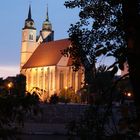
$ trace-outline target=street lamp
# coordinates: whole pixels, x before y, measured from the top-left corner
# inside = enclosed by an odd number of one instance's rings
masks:
[[[9,82],[7,86],[8,86],[9,92],[9,96],[11,94],[10,90],[13,86],[13,83],[11,82]]]
[[[63,89],[65,89],[64,94],[65,104],[67,101],[66,102],[67,91],[68,87],[66,85],[65,88]]]
[[[127,95],[127,97],[132,97],[132,93],[128,92]]]

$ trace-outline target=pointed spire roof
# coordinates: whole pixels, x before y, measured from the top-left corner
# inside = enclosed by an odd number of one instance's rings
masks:
[[[47,3],[47,8],[46,17],[45,21],[44,21],[42,26],[42,30],[47,30],[51,31],[52,29],[52,25],[50,21],[49,20],[48,9],[48,5]]]
[[[27,18],[25,21],[25,24],[23,29],[35,29],[34,24],[34,20],[32,18],[31,9],[31,5],[29,5],[28,17]]]
[[[49,21],[48,9],[48,5],[47,3],[47,8],[46,17],[46,21]]]
[[[28,18],[29,19],[31,19],[31,5],[29,5]]]
[[[26,21],[33,21],[31,11],[31,5],[29,5],[28,18],[27,17]]]

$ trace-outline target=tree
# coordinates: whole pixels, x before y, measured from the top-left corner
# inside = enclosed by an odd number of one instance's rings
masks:
[[[69,36],[72,43],[72,46],[64,50],[62,54],[67,55],[69,54],[73,61],[74,70],[80,69],[78,68],[83,65],[85,72],[85,84],[87,84],[91,87],[90,89],[92,93],[94,89],[95,88],[92,88],[94,84],[94,78],[96,74],[96,70],[95,65],[97,58],[103,55],[108,56],[115,56],[115,57],[121,66],[125,60],[126,62],[126,59],[124,55],[126,46],[126,42],[124,40],[124,33],[122,29],[122,20],[120,20],[122,16],[121,5],[114,5],[110,2],[112,1],[104,0],[106,1],[98,0],[75,0],[71,1],[66,1],[65,4],[66,7],[71,8],[79,7],[81,10],[79,14],[80,19],[75,25],[71,23],[71,26],[69,30]],[[115,72],[116,71],[116,67],[114,67]]]
[[[15,84],[15,88],[17,92],[17,95],[24,95],[26,91],[26,76],[22,75],[24,74],[20,74],[16,76]]]
[[[139,85],[140,81],[140,72],[139,74],[140,68],[138,59],[139,61],[140,59],[140,43],[139,39],[140,29],[139,27],[140,23],[140,4],[139,0],[133,0],[135,1],[128,0],[126,1],[122,1],[123,12],[124,26],[124,30],[126,34],[127,50],[127,55],[129,67],[129,71],[130,79],[131,80],[134,92],[134,98],[137,111],[138,118],[140,118],[140,93],[139,95],[140,87]],[[140,120],[139,121],[140,123]]]
[[[16,139],[16,135],[18,131],[18,127],[22,127],[24,123],[24,119],[26,115],[30,113],[35,115],[39,110],[38,106],[39,100],[38,96],[35,94],[25,93],[25,77],[22,75],[18,75],[15,77],[10,77],[6,79],[5,80],[1,79],[0,88],[0,139],[5,140],[12,138],[10,139]],[[8,90],[7,84],[10,82],[14,85],[12,87],[8,87],[12,89],[9,89]],[[9,94],[9,91],[11,90],[11,94]],[[11,80],[13,81],[9,81],[10,80]]]
[[[75,63],[72,64],[80,65],[80,62],[84,67],[86,72],[88,69],[92,70],[97,57],[103,54],[107,56],[114,56],[119,64],[120,68],[123,69],[122,65],[127,59],[129,64],[130,78],[133,86],[135,97],[135,103],[137,107],[137,113],[140,114],[140,96],[139,92],[140,90],[139,86],[140,78],[139,69],[140,71],[139,63],[140,51],[140,44],[139,37],[140,31],[139,27],[140,23],[139,6],[139,0],[130,1],[132,0],[125,1],[105,0],[104,1],[100,0],[75,0],[71,1],[66,1],[64,6],[71,8],[79,7],[81,10],[79,14],[81,20],[74,25],[72,25],[69,31],[69,35],[72,42],[72,47],[66,50],[69,52]],[[89,77],[93,77],[91,74],[91,72]]]
[[[129,73],[133,88],[134,92],[134,100],[136,107],[138,122],[140,122],[139,117],[140,119],[140,93],[139,95],[140,87],[139,85],[140,81],[140,68],[139,64],[140,56],[140,43],[139,39],[140,29],[139,27],[140,23],[140,4],[139,0],[133,0],[135,1],[129,0],[125,1],[125,0],[70,0],[65,2],[65,6],[69,8],[73,8],[77,7],[81,9],[79,14],[80,20],[75,25],[71,25],[69,32],[70,39],[72,42],[72,47],[68,48],[65,53],[69,52],[74,61],[73,60],[75,66],[80,66],[81,63],[85,69],[85,73],[88,69],[92,70],[95,66],[96,58],[101,55],[112,56],[116,57],[116,62],[111,66],[115,66],[118,62],[120,68],[123,69],[123,63],[127,60],[129,64]],[[87,75],[85,81],[89,84],[88,77],[92,81],[91,84],[93,85],[93,81],[94,71],[87,73],[90,75]],[[140,126],[139,124],[137,131],[139,131]]]

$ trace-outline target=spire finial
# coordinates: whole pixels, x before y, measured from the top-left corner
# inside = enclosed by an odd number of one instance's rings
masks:
[[[47,10],[46,17],[46,21],[49,21],[48,9],[48,3],[47,6]]]
[[[33,18],[31,16],[31,5],[29,5],[29,10],[28,15],[28,19],[29,19]]]

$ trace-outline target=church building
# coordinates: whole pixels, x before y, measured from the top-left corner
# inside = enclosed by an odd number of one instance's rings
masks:
[[[82,69],[76,72],[73,71],[72,66],[72,61],[70,57],[64,57],[61,53],[62,50],[66,48],[71,46],[71,42],[67,39],[63,39],[54,41],[54,32],[52,28],[52,25],[49,19],[48,12],[48,8],[47,11],[46,18],[42,25],[42,28],[39,35],[37,37],[36,30],[36,29],[34,25],[34,20],[32,19],[31,10],[31,6],[29,6],[28,18],[25,20],[25,24],[23,29],[22,30],[22,35],[21,52],[20,69],[21,73],[25,75],[26,77],[26,87],[27,91],[32,93],[34,91],[38,92],[40,94],[38,94],[41,100],[45,100],[45,98],[49,97],[53,94],[55,93],[59,94],[61,90],[66,89],[71,87],[72,88],[76,91],[81,88],[81,84],[83,80],[83,73]]]

